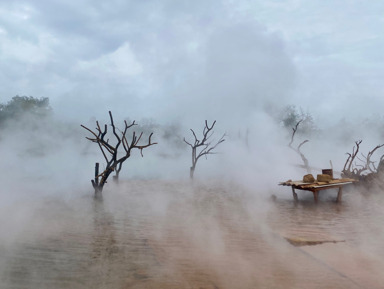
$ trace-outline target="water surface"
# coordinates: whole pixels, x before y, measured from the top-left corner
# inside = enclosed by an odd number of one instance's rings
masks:
[[[2,214],[1,224],[4,229],[0,237],[0,280],[1,288],[335,288],[380,288],[377,282],[369,283],[375,271],[355,272],[358,267],[339,265],[339,258],[331,258],[341,252],[348,254],[349,263],[355,262],[367,268],[371,265],[381,270],[384,253],[382,247],[384,214],[382,209],[383,197],[379,194],[364,196],[356,192],[345,193],[342,205],[335,203],[333,194],[324,194],[316,206],[310,197],[303,195],[299,203],[295,204],[289,195],[278,196],[277,200],[272,201],[254,191],[241,189],[234,185],[220,186],[216,184],[193,185],[189,183],[150,181],[129,181],[121,188],[110,188],[105,191],[103,199],[94,199],[89,193],[70,199],[58,197],[37,197],[33,200],[13,202]],[[296,247],[287,242],[286,238],[299,238],[303,240],[338,241],[338,243],[325,243],[314,246]]]

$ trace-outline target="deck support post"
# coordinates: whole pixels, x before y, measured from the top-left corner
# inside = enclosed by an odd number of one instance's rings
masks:
[[[318,191],[316,190],[313,191],[314,200],[317,204],[318,201]]]
[[[340,186],[338,192],[337,198],[337,202],[341,202],[342,200],[342,186]]]
[[[294,187],[292,185],[291,189],[292,187],[292,191],[293,197],[295,202],[298,202],[298,197],[296,192],[295,191]]]

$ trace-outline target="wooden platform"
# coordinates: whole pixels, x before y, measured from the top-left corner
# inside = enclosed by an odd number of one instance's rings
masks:
[[[342,190],[343,186],[356,182],[358,180],[345,178],[346,179],[334,179],[328,182],[321,182],[307,183],[300,181],[291,181],[291,180],[284,182],[280,182],[279,185],[286,186],[291,186],[292,190],[293,197],[295,201],[298,201],[298,197],[295,189],[310,191],[313,193],[315,202],[319,201],[318,200],[318,195],[319,191],[329,189],[338,189],[337,202],[341,202],[342,198]]]

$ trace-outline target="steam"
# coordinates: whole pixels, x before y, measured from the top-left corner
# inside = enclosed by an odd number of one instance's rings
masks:
[[[336,173],[340,171],[355,141],[361,139],[363,153],[384,142],[381,92],[382,66],[376,51],[380,44],[380,32],[366,24],[363,17],[369,17],[373,27],[380,27],[381,18],[367,8],[377,4],[324,4],[319,1],[278,3],[212,0],[203,1],[118,1],[87,3],[40,1],[0,3],[0,15],[5,22],[0,27],[0,43],[2,70],[0,74],[0,102],[5,103],[15,94],[50,97],[53,114],[39,120],[29,114],[18,120],[13,119],[0,129],[0,221],[0,255],[5,257],[0,263],[0,284],[20,284],[11,272],[19,276],[26,272],[39,280],[46,272],[53,280],[58,271],[69,273],[72,264],[87,276],[84,282],[93,286],[104,286],[103,279],[118,288],[127,280],[149,279],[154,276],[171,276],[177,279],[173,285],[182,287],[196,276],[184,270],[185,260],[202,275],[216,276],[210,284],[215,288],[235,288],[234,280],[244,280],[244,287],[277,285],[271,276],[284,276],[291,286],[307,284],[300,277],[308,264],[308,275],[316,279],[315,271],[322,270],[332,286],[338,279],[320,266],[313,265],[285,242],[281,227],[296,228],[289,220],[307,222],[308,216],[315,216],[326,223],[308,222],[309,231],[321,228],[328,234],[344,237],[369,257],[382,254],[368,227],[381,239],[384,235],[375,218],[384,218],[377,205],[384,202],[380,192],[346,192],[345,203],[336,208],[331,200],[332,193],[323,195],[324,207],[313,207],[311,196],[300,196],[303,201],[297,208],[292,205],[290,192],[277,186],[278,182],[290,179],[301,179],[306,170],[300,168],[301,160],[288,146],[292,130],[283,126],[279,114],[288,105],[295,105],[311,115],[317,128],[312,134],[298,133],[295,141],[310,140],[301,148],[315,174],[332,163]],[[119,186],[109,181],[105,188],[103,202],[93,201],[91,182],[95,162],[104,162],[97,145],[89,142],[80,124],[93,128],[96,120],[108,124],[108,110],[113,112],[116,126],[121,127],[125,119],[136,120],[135,132],[144,132],[144,138],[153,132],[153,140],[159,144],[144,151],[144,157],[134,153],[124,165]],[[182,138],[190,136],[190,128],[200,134],[206,121],[216,123],[212,138],[216,140],[225,133],[226,141],[216,148],[217,153],[199,161],[193,183],[189,182],[190,152]],[[55,266],[17,266],[16,256],[29,260],[33,247],[43,252],[48,245],[61,254],[45,253]],[[365,212],[353,219],[359,230],[343,232],[343,225],[353,227],[345,216],[353,216],[354,211]],[[256,268],[268,276],[265,282],[255,279],[249,268]],[[354,17],[334,15],[347,7]],[[79,287],[82,281],[67,277],[72,288]],[[292,258],[298,258],[303,262],[292,265]],[[120,269],[120,264],[129,264],[127,271]],[[384,152],[380,149],[375,157],[376,162]],[[345,34],[346,30],[360,32],[355,35]],[[71,250],[79,250],[79,257],[72,255]],[[276,199],[275,204],[269,200],[273,194]],[[208,282],[203,278],[200,288]]]

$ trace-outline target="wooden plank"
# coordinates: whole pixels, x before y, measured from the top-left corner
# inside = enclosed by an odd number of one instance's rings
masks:
[[[280,182],[279,185],[287,186],[304,187],[318,187],[325,186],[340,185],[349,184],[357,181],[353,179],[349,179],[345,178],[346,179],[336,179],[329,182],[319,182],[309,183],[305,183],[301,181],[292,181]]]
[[[323,182],[305,183],[301,181],[293,181],[291,180],[284,182],[279,183],[279,185],[287,186],[291,186],[292,190],[293,197],[296,202],[298,201],[298,197],[295,189],[310,191],[313,193],[314,199],[316,203],[318,200],[318,195],[319,191],[329,189],[338,189],[337,202],[341,202],[342,198],[342,189],[344,185],[353,184],[351,183],[357,182],[357,180],[346,178],[342,179],[335,179],[329,182]]]

